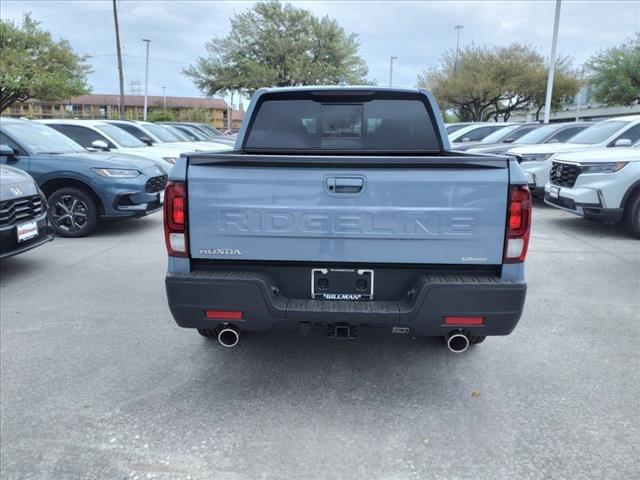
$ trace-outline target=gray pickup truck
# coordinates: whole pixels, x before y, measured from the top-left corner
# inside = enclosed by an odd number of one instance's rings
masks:
[[[300,87],[258,90],[253,96],[234,150],[183,155],[172,170],[165,194],[165,236],[169,257],[166,287],[170,309],[179,326],[192,328],[228,347],[238,344],[241,332],[293,327],[305,335],[319,329],[331,337],[352,339],[361,327],[382,327],[393,333],[445,337],[449,349],[459,353],[490,335],[508,335],[521,317],[526,293],[524,265],[530,231],[531,203],[525,177],[514,158],[451,151],[438,105],[426,90],[370,87]]]

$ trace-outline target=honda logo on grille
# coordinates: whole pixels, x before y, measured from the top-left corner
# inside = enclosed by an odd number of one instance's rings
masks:
[[[12,186],[11,188],[10,186],[10,191],[15,195],[13,196],[19,197],[23,195],[23,193],[18,187],[14,186]]]

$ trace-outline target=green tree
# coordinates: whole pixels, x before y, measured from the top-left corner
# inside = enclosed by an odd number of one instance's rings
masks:
[[[640,103],[640,32],[636,32],[636,38],[620,46],[602,51],[595,55],[587,62],[586,67],[589,74],[589,80],[592,86],[592,93],[596,101],[608,105],[631,105]]]
[[[170,111],[162,109],[163,110],[153,110],[148,113],[147,117],[148,121],[153,122],[170,121],[174,121],[174,116]]]
[[[350,83],[366,83],[367,66],[358,54],[359,43],[355,34],[347,34],[337,22],[328,17],[318,18],[309,11],[276,1],[259,2],[251,9],[235,15],[231,20],[231,30],[227,36],[214,38],[206,44],[207,56],[199,58],[197,62],[183,71],[205,94],[212,95],[222,92],[236,91],[249,95],[259,88],[273,86],[290,86],[314,84],[337,84],[343,79]]]
[[[540,54],[529,46],[516,44],[504,47],[468,47],[460,51],[457,62],[455,52],[448,52],[443,56],[440,66],[430,69],[418,77],[418,85],[431,89],[443,108],[452,111],[460,121],[481,121],[501,118],[506,121],[515,112],[543,105],[548,67]],[[577,94],[579,85],[568,58],[563,58],[556,63],[556,81],[553,94],[553,105],[556,109],[563,101]]]
[[[0,113],[16,102],[23,102],[31,98],[37,98],[46,102],[55,102],[76,95],[90,93],[86,78],[91,69],[85,62],[86,57],[77,55],[66,40],[53,41],[50,33],[41,29],[40,24],[27,13],[20,24],[5,20],[0,20]]]

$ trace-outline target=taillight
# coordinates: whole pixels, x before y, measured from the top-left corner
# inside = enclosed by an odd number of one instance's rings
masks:
[[[188,257],[188,241],[186,229],[187,221],[187,201],[185,184],[181,182],[168,181],[165,192],[164,217],[165,241],[169,256],[182,257]]]
[[[504,250],[504,263],[518,263],[524,261],[527,253],[530,232],[531,220],[531,195],[528,186],[511,186],[509,192],[508,211],[505,243]]]

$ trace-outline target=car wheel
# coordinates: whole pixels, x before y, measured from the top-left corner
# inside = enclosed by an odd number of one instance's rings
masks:
[[[51,223],[57,234],[61,236],[74,238],[86,236],[94,230],[98,221],[98,210],[95,203],[91,197],[80,189],[70,187],[58,189],[48,197],[49,206],[49,218]]]
[[[640,191],[636,191],[627,202],[624,211],[624,222],[626,226],[633,235],[640,238]]]

